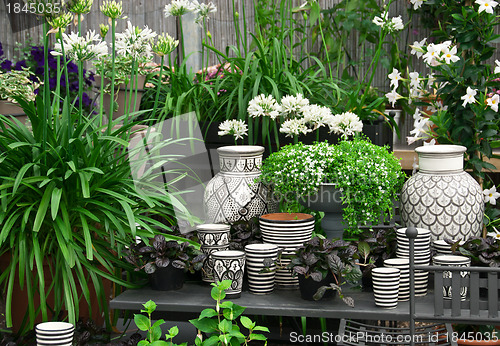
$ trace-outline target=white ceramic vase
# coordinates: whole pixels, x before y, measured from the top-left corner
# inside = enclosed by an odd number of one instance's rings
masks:
[[[484,203],[481,187],[463,168],[464,154],[466,147],[454,145],[437,145],[433,146],[423,146],[415,149],[419,157],[419,172],[413,176],[404,184],[401,195],[401,215],[403,224],[407,227],[411,226],[429,229],[433,240],[447,238],[458,240],[480,235],[483,225]]]
[[[261,146],[253,146],[243,145],[241,146],[225,146],[217,149],[220,160],[220,172],[211,179],[207,185],[205,191],[204,200],[207,222],[214,223],[227,223],[232,224],[239,221],[248,221],[252,218],[265,214],[277,211],[278,204],[272,200],[272,194],[270,189],[265,185],[261,183],[256,183],[255,179],[259,177],[261,173],[260,168],[262,164],[262,156],[265,148]]]

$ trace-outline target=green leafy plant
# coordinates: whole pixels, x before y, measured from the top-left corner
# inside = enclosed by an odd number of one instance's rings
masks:
[[[242,344],[246,345],[253,340],[258,340],[262,341],[266,340],[266,336],[258,332],[269,332],[268,328],[259,326],[249,318],[241,315],[246,309],[230,301],[223,301],[226,295],[225,290],[229,288],[231,284],[231,280],[225,280],[216,284],[212,284],[211,296],[216,301],[215,309],[209,308],[202,311],[198,319],[189,320],[199,331],[207,334],[207,339],[197,338],[194,344],[207,346],[210,345],[235,345]],[[239,317],[240,324],[249,331],[247,337],[242,333],[240,327],[237,322]]]
[[[357,282],[361,277],[361,273],[358,267],[352,261],[352,249],[349,248],[349,243],[342,240],[331,241],[324,238],[314,237],[297,250],[290,263],[287,267],[292,273],[302,275],[306,278],[312,278],[314,281],[319,282],[327,277],[330,272],[333,276],[334,282],[327,286],[322,286],[314,296],[316,300],[321,299],[325,292],[327,287],[338,292],[339,297],[349,306],[354,307],[354,301],[351,297],[347,297],[342,294],[341,285],[345,283],[344,279],[350,282]]]
[[[272,185],[283,201],[293,202],[317,192],[320,184],[324,182],[335,183],[342,192],[341,200],[344,206],[344,219],[351,234],[358,234],[362,232],[357,226],[370,223],[379,223],[381,218],[391,217],[393,212],[393,206],[404,181],[405,176],[397,159],[384,147],[377,146],[362,138],[356,138],[351,141],[342,141],[336,145],[331,145],[326,142],[305,145],[301,143],[285,146],[279,151],[270,155],[263,163],[261,179],[264,183]]]
[[[144,308],[140,312],[148,314],[148,317],[140,314],[134,314],[134,321],[137,327],[142,331],[146,331],[147,333],[146,339],[139,341],[138,346],[144,346],[148,345],[155,346],[184,346],[188,343],[176,344],[173,343],[173,338],[178,335],[179,331],[178,326],[171,327],[165,337],[167,341],[161,340],[162,333],[161,326],[166,322],[162,319],[158,320],[152,324],[151,314],[155,311],[157,306],[156,303],[150,300],[144,304],[143,303]]]
[[[175,268],[192,273],[201,270],[203,263],[207,256],[186,241],[181,242],[176,240],[167,241],[164,234],[159,234],[150,240],[150,245],[146,245],[143,241],[131,244],[125,259],[136,267],[136,270],[143,270],[148,274],[152,274],[159,268],[165,268],[170,265]]]
[[[267,337],[260,332],[269,332],[268,328],[259,326],[249,318],[242,315],[245,308],[233,303],[230,301],[223,301],[226,295],[224,291],[231,286],[231,280],[225,280],[216,284],[212,283],[211,297],[216,301],[215,309],[209,308],[203,310],[197,318],[189,321],[198,329],[199,333],[195,340],[195,345],[200,346],[218,345],[222,346],[235,345],[247,345],[252,341],[265,341]],[[187,342],[179,345],[173,343],[173,338],[177,335],[179,331],[177,327],[172,327],[165,336],[167,341],[161,340],[162,334],[161,326],[166,322],[162,319],[158,320],[152,324],[151,315],[156,309],[156,304],[151,300],[143,304],[144,308],[141,312],[148,314],[148,317],[140,314],[134,314],[134,322],[140,330],[147,332],[146,339],[139,342],[138,345],[143,346],[147,345],[158,346],[166,345],[179,346],[187,345]],[[240,325],[249,331],[247,337],[241,332]],[[202,333],[206,333],[207,337],[204,341]]]

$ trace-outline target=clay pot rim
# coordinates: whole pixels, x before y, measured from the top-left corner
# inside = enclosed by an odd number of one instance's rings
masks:
[[[294,223],[314,220],[314,216],[310,214],[302,213],[288,213],[284,212],[286,213],[276,213],[266,214],[259,217],[259,219],[260,219],[267,222],[286,223]]]

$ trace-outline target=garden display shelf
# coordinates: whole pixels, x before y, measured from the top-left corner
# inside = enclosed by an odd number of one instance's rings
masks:
[[[377,307],[374,301],[373,292],[363,292],[345,286],[343,293],[347,296],[351,296],[355,302],[354,309],[348,306],[338,297],[324,301],[306,301],[301,298],[299,290],[276,290],[270,295],[255,295],[247,291],[243,291],[240,298],[232,300],[236,304],[246,307],[245,314],[250,315],[288,316],[320,317],[338,319],[344,318],[370,320],[404,321],[409,320],[409,302],[399,302],[397,307],[393,309],[385,309]],[[110,309],[139,311],[143,308],[143,304],[152,298],[157,305],[157,311],[168,312],[191,312],[198,313],[206,308],[213,307],[213,301],[210,295],[211,286],[196,282],[188,282],[181,290],[168,292],[154,291],[148,288],[128,290],[113,299],[110,303]],[[433,307],[433,296],[432,292],[425,296],[416,298],[417,311],[431,311]]]

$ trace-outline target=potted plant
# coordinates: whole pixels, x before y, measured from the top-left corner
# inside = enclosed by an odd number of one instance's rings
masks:
[[[335,237],[340,238],[344,230],[344,224],[350,235],[356,235],[362,232],[359,226],[379,223],[393,215],[394,203],[397,199],[405,177],[398,160],[386,148],[375,145],[357,134],[363,126],[354,113],[344,113],[335,116],[332,124],[344,139],[334,146],[324,141],[307,146],[301,143],[287,146],[272,154],[263,162],[261,179],[264,183],[272,185],[276,194],[285,202],[296,204],[300,201],[312,209],[318,207],[320,211],[325,211],[325,216],[322,221],[323,230],[332,232]],[[348,136],[354,136],[353,140],[347,140]]]
[[[3,72],[0,68],[0,114],[19,117],[24,115],[24,117],[17,119],[24,123],[27,118],[22,108],[18,104],[13,97],[20,97],[26,100],[35,100],[35,90],[38,86],[38,83],[31,82],[30,77],[33,75],[28,71],[23,70],[19,71],[14,70]]]
[[[159,234],[150,240],[149,246],[142,241],[130,245],[129,253],[124,257],[127,261],[136,267],[136,271],[142,270],[149,275],[150,284],[152,289],[165,291],[172,290],[177,290],[183,287],[186,272],[193,274],[202,268],[206,255],[192,245],[188,242],[181,242],[174,240],[167,241],[164,235]]]
[[[353,258],[356,260],[356,264],[360,267],[362,274],[362,286],[363,290],[372,290],[372,283],[371,270],[376,267],[380,267],[384,266],[384,260],[396,257],[396,233],[394,228],[387,228],[385,229],[380,229],[375,231],[369,230],[359,235],[359,239],[351,242],[351,244],[357,251],[353,254]]]
[[[344,297],[340,286],[344,283],[344,279],[353,282],[361,278],[361,273],[358,266],[354,265],[350,254],[349,243],[342,240],[337,240],[333,242],[327,239],[318,237],[314,237],[297,250],[287,267],[292,270],[293,274],[298,275],[301,297],[306,300],[318,300],[332,296],[333,290],[337,291],[339,295],[347,305],[354,306],[354,301],[349,297]]]

